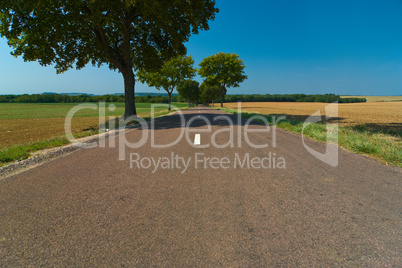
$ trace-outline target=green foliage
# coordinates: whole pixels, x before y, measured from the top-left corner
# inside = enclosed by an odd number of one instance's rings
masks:
[[[191,80],[185,80],[177,86],[177,90],[180,96],[184,99],[188,100],[188,102],[195,103],[199,101],[200,97],[200,91],[199,84],[197,81]]]
[[[193,68],[194,61],[191,56],[180,56],[175,58],[171,59],[163,64],[162,68],[157,71],[153,71],[149,72],[144,69],[139,70],[137,73],[138,80],[143,83],[147,83],[149,85],[147,86],[156,87],[158,90],[163,89],[168,93],[169,99],[173,91],[180,83],[187,79],[190,79],[195,76],[196,72],[196,68]]]
[[[192,34],[196,34],[201,30],[209,30],[208,20],[214,19],[215,15],[219,10],[215,8],[215,0],[195,0],[191,1],[183,0],[168,1],[164,0],[125,0],[105,1],[95,0],[91,1],[77,0],[37,0],[33,1],[13,0],[1,0],[0,9],[0,35],[8,39],[8,44],[14,49],[12,54],[16,56],[22,56],[25,61],[38,61],[42,65],[54,64],[58,73],[64,72],[73,67],[80,69],[90,62],[96,67],[106,63],[111,69],[120,71],[123,75],[126,98],[126,117],[135,114],[134,93],[135,79],[133,69],[139,70],[156,71],[168,60],[179,55],[183,55],[187,52],[184,44]]]
[[[94,102],[104,101],[105,102],[124,102],[124,95],[106,95],[98,96],[80,95],[74,96],[55,94],[35,94],[31,95],[26,94],[22,95],[0,95],[0,103],[71,103]],[[272,95],[268,94],[264,95],[255,94],[251,95],[245,94],[247,95],[226,95],[224,102],[236,102],[240,101],[245,102],[302,102],[306,101],[313,102],[320,102],[331,103],[337,101],[342,103],[343,98],[337,95],[332,94],[318,95],[293,94],[281,95]],[[200,87],[200,96],[202,101],[210,102],[219,98],[219,86],[209,85],[203,82]],[[168,97],[162,96],[154,96],[149,95],[145,96],[137,96],[134,100],[138,103],[168,103]],[[187,101],[187,99],[179,96],[172,96],[170,101],[174,102]],[[365,102],[365,99],[357,98],[347,98],[355,100],[350,100],[346,103],[359,102]]]
[[[200,66],[198,73],[200,76],[205,78],[206,83],[213,85],[219,85],[221,98],[221,103],[223,103],[226,92],[226,87],[239,87],[239,83],[243,82],[247,77],[244,73],[245,66],[242,60],[240,60],[238,55],[234,54],[226,53],[219,52],[219,53],[208,57],[203,59],[203,61],[199,64]]]
[[[219,98],[220,92],[220,87],[217,85],[209,84],[204,81],[201,85],[200,88],[201,93],[200,96],[201,100],[205,103],[209,103]]]
[[[183,81],[186,79],[190,79],[195,76],[196,71],[193,67],[194,61],[191,56],[180,56],[167,61],[162,67],[162,68],[155,72],[149,72],[145,70],[139,70],[137,73],[138,80],[143,83],[147,83],[150,87],[156,87],[158,90],[163,89],[170,93]]]
[[[319,94],[315,95],[297,94],[273,94],[275,95],[268,94],[264,95],[256,94],[249,95],[248,93],[244,95],[226,95],[224,102],[236,102],[240,101],[245,102],[316,102],[331,103],[336,102],[343,103],[347,103],[366,102],[366,99],[362,98],[348,98],[346,101],[338,95],[332,94]]]
[[[199,64],[201,68],[200,68],[198,72],[200,76],[206,78],[206,82],[213,84],[217,84],[224,87],[239,87],[239,83],[243,82],[248,77],[244,73],[245,66],[242,60],[240,60],[238,55],[234,54],[220,52],[220,53],[210,56],[206,58]]]
[[[197,1],[131,0],[102,1],[62,0],[48,0],[24,1],[2,0],[0,7],[0,34],[8,39],[10,44],[14,49],[13,55],[22,56],[27,61],[38,60],[41,65],[56,64],[57,72],[63,72],[71,68],[75,64],[78,69],[83,67],[90,62],[95,65],[108,64],[111,69],[124,69],[123,63],[141,69],[155,69],[155,65],[160,67],[163,61],[179,54],[184,54],[186,49],[183,43],[187,41],[191,33],[197,34],[200,30],[209,30],[208,20],[213,19],[217,11],[214,1]]]
[[[340,98],[339,101],[339,103],[352,103],[367,102],[367,99],[365,98]]]

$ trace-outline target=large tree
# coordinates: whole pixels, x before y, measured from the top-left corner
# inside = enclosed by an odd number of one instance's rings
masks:
[[[199,84],[197,81],[191,80],[186,80],[182,82],[177,86],[177,90],[180,96],[188,101],[188,107],[190,103],[197,103],[200,98],[200,93]]]
[[[220,89],[221,107],[223,107],[223,101],[226,94],[226,87],[239,87],[239,83],[243,82],[247,77],[244,73],[245,66],[243,62],[237,54],[224,53],[220,52],[220,53],[213,55],[203,59],[203,61],[199,64],[201,68],[197,71],[201,77],[204,77],[207,84],[215,85],[219,85]]]
[[[158,90],[163,89],[168,93],[169,110],[171,110],[171,95],[174,89],[182,82],[187,79],[190,79],[196,75],[197,70],[193,67],[194,61],[191,56],[178,56],[180,57],[173,58],[164,63],[161,69],[157,71],[147,71],[144,69],[139,70],[137,73],[138,78],[140,82],[149,84],[147,86],[156,87]]]
[[[214,18],[217,11],[214,0],[116,0],[112,1],[96,0],[0,0],[0,35],[7,38],[9,45],[14,48],[13,55],[22,56],[25,61],[38,61],[42,65],[54,64],[59,74],[75,66],[78,70],[90,62],[97,66],[107,64],[110,69],[117,70],[123,75],[124,81],[125,103],[125,118],[136,114],[134,94],[135,81],[134,70],[142,70],[153,71],[158,69],[169,59],[186,53],[184,42],[188,41],[191,34],[196,34],[201,30],[209,30],[208,21]]]

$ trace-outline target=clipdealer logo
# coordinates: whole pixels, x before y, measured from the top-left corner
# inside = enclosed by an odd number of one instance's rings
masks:
[[[307,145],[305,141],[304,132],[305,128],[311,124],[321,122],[321,114],[320,109],[307,118],[303,125],[302,132],[302,140],[304,148],[312,155],[316,158],[325,163],[333,167],[338,167],[338,157],[339,153],[338,140],[338,130],[339,128],[337,123],[326,123],[326,148],[325,153],[321,153],[313,149]],[[328,121],[334,118],[337,118],[339,114],[338,109],[338,102],[334,102],[325,106],[325,116]]]
[[[272,116],[270,122],[264,115],[254,115],[247,119],[242,118],[241,102],[237,105],[237,116],[219,115],[209,118],[202,115],[195,115],[186,120],[182,111],[176,107],[172,106],[179,118],[180,132],[175,140],[167,144],[159,144],[155,137],[155,111],[161,107],[166,107],[162,104],[151,104],[151,120],[147,121],[140,117],[134,116],[122,120],[112,116],[106,117],[106,111],[115,111],[115,104],[110,104],[106,107],[105,101],[98,104],[80,104],[72,108],[65,119],[65,133],[70,142],[80,147],[118,147],[118,154],[119,160],[125,160],[129,154],[130,169],[150,169],[153,173],[160,169],[178,169],[182,172],[186,172],[191,165],[198,169],[219,169],[239,168],[254,169],[286,169],[286,163],[285,158],[273,152],[265,152],[264,157],[256,157],[248,153],[243,154],[237,153],[233,155],[219,158],[212,156],[207,156],[197,153],[185,159],[173,152],[169,157],[142,156],[137,153],[127,153],[127,149],[137,149],[145,145],[159,149],[172,148],[184,139],[194,148],[241,148],[245,145],[254,149],[277,148],[277,123],[287,118],[283,116]],[[338,166],[338,124],[326,124],[326,130],[327,141],[325,153],[321,153],[308,146],[305,141],[304,130],[311,124],[321,122],[321,114],[319,110],[307,118],[302,127],[302,143],[306,151],[321,161],[333,167]],[[99,110],[99,132],[108,134],[97,142],[87,143],[82,143],[75,139],[72,130],[72,120],[75,114],[82,109],[88,109]],[[134,121],[137,125],[137,129],[141,129],[140,138],[136,142],[128,141],[126,135],[126,128],[129,123]],[[336,118],[338,114],[338,103],[331,103],[324,108],[327,119]],[[253,133],[261,133],[268,134],[261,145],[254,143],[249,135]],[[223,143],[217,143],[217,134],[228,132],[228,140]],[[192,123],[201,121],[206,128],[202,129],[192,127]],[[200,132],[211,139],[206,142],[200,143]],[[117,131],[114,124],[106,128],[106,122],[118,122]],[[250,127],[257,119],[259,123],[259,128]],[[221,127],[213,131],[212,126],[218,123]],[[191,138],[196,131],[196,140],[194,144]]]
[[[167,144],[159,143],[155,136],[156,125],[154,116],[156,108],[167,107],[160,104],[151,104],[151,120],[147,121],[140,117],[132,116],[118,122],[118,129],[123,131],[118,133],[119,160],[126,160],[126,148],[136,149],[148,144],[152,148],[163,149],[172,147],[176,145],[184,139],[193,147],[200,148],[206,148],[211,147],[220,149],[237,147],[240,148],[245,144],[255,149],[267,148],[271,146],[273,148],[277,147],[276,140],[276,124],[285,117],[273,117],[270,123],[266,117],[259,115],[255,115],[245,120],[241,116],[241,103],[239,103],[238,110],[239,112],[236,117],[235,122],[233,116],[223,115],[218,115],[210,119],[202,115],[191,116],[187,121],[182,111],[172,105],[180,119],[180,130],[175,140]],[[65,133],[70,142],[85,148],[98,146],[101,147],[106,147],[106,139],[102,139],[98,142],[86,143],[82,143],[75,139],[72,130],[72,120],[75,114],[83,109],[98,109],[97,104],[79,104],[70,110],[65,121]],[[134,142],[127,140],[125,129],[131,121],[135,121],[141,130],[139,141]],[[105,102],[99,103],[99,125],[104,128],[100,128],[100,134],[106,131],[105,127],[106,121],[106,108],[114,112],[115,106],[112,104],[107,108]],[[210,141],[202,144],[194,144],[192,138],[194,132],[210,134]],[[261,144],[254,143],[250,136],[253,133],[270,133],[272,136]],[[116,147],[116,139],[115,133],[110,131],[108,138],[108,147]],[[224,143],[218,143],[217,136],[221,133],[228,133],[230,138]],[[262,123],[263,128],[251,128],[256,119]],[[207,127],[203,129],[195,128],[191,126],[196,122]],[[212,126],[218,122],[221,126],[218,130],[213,131]],[[108,121],[113,121],[117,117],[109,116]],[[109,130],[113,130],[112,126]]]

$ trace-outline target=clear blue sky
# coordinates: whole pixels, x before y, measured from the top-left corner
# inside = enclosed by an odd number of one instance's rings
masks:
[[[402,95],[402,0],[269,0],[263,1],[217,0],[217,6],[220,10],[214,21],[210,23],[210,30],[191,37],[187,44],[188,54],[193,56],[196,66],[205,57],[220,52],[237,53],[245,63],[248,80],[241,84],[240,88],[229,89],[228,94],[238,94],[255,93],[261,94],[300,93],[313,94],[332,93],[344,95]],[[41,93],[45,91],[61,92],[82,92],[96,94],[110,94],[124,92],[122,75],[105,67],[99,68],[89,66],[79,71],[72,70],[58,76],[53,67],[42,67],[36,62],[25,63],[21,58],[15,58],[10,55],[10,50],[4,38],[0,38],[0,94]],[[156,89],[137,83],[135,92],[158,92]],[[201,77],[195,79],[201,82]]]

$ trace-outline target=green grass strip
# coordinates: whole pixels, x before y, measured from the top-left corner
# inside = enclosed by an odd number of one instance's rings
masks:
[[[35,142],[22,145],[17,145],[1,149],[0,152],[0,162],[1,164],[18,160],[23,160],[29,157],[31,153],[36,151],[65,145],[69,143],[68,139],[64,138],[56,138]]]

